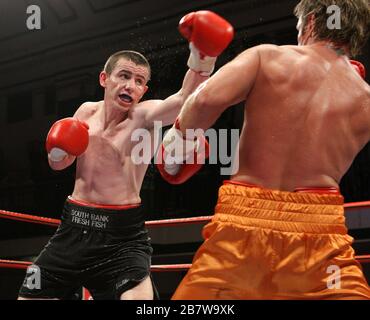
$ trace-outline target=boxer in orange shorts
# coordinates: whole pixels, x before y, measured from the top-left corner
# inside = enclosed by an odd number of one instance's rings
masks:
[[[218,201],[212,221],[203,228],[204,243],[197,252],[191,268],[172,299],[329,299],[344,298],[365,299],[370,297],[369,289],[358,262],[354,258],[354,252],[351,246],[352,239],[348,234],[344,223],[343,206],[343,197],[336,190],[322,188],[295,192],[281,191],[248,186],[228,180],[220,189]]]
[[[232,179],[221,186],[213,220],[202,230],[205,241],[195,255],[192,266],[174,294],[173,299],[370,299],[370,289],[360,266],[355,260],[351,245],[353,240],[347,233],[343,211],[343,198],[339,191],[339,182],[359,152],[370,140],[370,88],[363,78],[365,73],[362,65],[349,59],[357,54],[368,38],[369,4],[363,0],[337,0],[336,5],[341,11],[341,29],[328,29],[327,23],[329,16],[326,12],[332,1],[317,1],[302,0],[294,10],[298,20],[298,46],[261,45],[246,50],[219,70],[187,99],[173,128],[178,134],[165,135],[161,154],[166,163],[159,167],[161,174],[171,182],[184,181],[182,175],[198,168],[199,163],[176,162],[177,170],[173,165],[166,167],[167,149],[171,141],[194,143],[194,153],[199,153],[198,144],[189,138],[186,130],[200,128],[204,130],[210,127],[226,108],[245,101],[245,117],[239,143],[239,167]]]

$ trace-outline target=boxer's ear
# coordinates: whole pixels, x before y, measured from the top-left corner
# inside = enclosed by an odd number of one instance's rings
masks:
[[[145,85],[142,93],[139,99],[139,101],[140,101],[147,91],[148,90],[148,86]]]
[[[147,92],[148,88],[147,84],[146,86],[145,84],[143,95]]]
[[[106,88],[106,79],[108,78],[108,74],[104,71],[101,71],[99,75],[99,81],[100,85],[104,88]]]

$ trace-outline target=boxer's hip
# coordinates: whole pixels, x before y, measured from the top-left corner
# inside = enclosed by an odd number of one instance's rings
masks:
[[[343,198],[338,192],[323,193],[324,189],[320,188],[320,192],[288,192],[271,190],[250,185],[226,182],[219,190],[218,201],[212,221],[203,228],[204,242],[195,255],[192,266],[174,298],[181,299],[201,299],[206,298],[231,299],[272,299],[341,298],[352,297],[365,298],[369,296],[369,290],[359,264],[355,259],[352,247],[353,238],[347,234],[344,217]],[[330,285],[332,268],[341,273],[341,290],[332,290]]]
[[[118,230],[128,236],[136,229],[143,229],[145,220],[143,207],[140,205],[131,206],[127,205],[123,206],[102,206],[90,205],[85,203],[83,204],[68,197],[64,205],[62,217],[62,223],[66,223],[71,225],[88,229],[104,231],[113,231]]]
[[[116,210],[91,207],[77,204],[67,200],[64,206],[61,223],[56,232],[50,240],[41,254],[38,261],[41,266],[54,266],[63,270],[78,271],[78,272],[111,262],[115,259],[126,257],[141,256],[149,261],[152,253],[152,249],[147,229],[145,228],[144,211],[142,207]]]
[[[345,221],[343,203],[343,197],[336,188],[297,188],[296,192],[292,192],[273,190],[256,186],[244,184],[232,181],[225,181],[224,185],[220,187],[219,192],[218,202],[216,206],[213,221],[218,221],[231,222],[246,226],[257,227],[290,232],[327,233],[347,234],[347,229],[345,226]]]

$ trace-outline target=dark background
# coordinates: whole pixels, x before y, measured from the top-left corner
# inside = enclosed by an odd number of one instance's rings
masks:
[[[139,51],[147,57],[152,67],[152,77],[145,99],[165,98],[179,89],[187,69],[188,45],[178,32],[177,25],[183,15],[192,11],[207,9],[220,14],[232,23],[235,29],[235,39],[218,60],[217,67],[222,65],[247,48],[261,43],[286,44],[296,44],[296,19],[292,13],[297,1],[287,0],[203,1],[173,0],[1,0],[0,8],[0,209],[33,214],[48,217],[59,218],[63,202],[73,189],[75,165],[61,172],[52,171],[48,166],[44,143],[48,131],[53,122],[64,117],[71,116],[82,102],[102,100],[103,91],[98,82],[98,75],[109,55],[116,51],[125,49]],[[211,215],[216,201],[218,187],[226,177],[220,177],[218,165],[207,165],[195,176],[182,186],[171,186],[162,179],[152,164],[148,169],[142,188],[141,197],[146,206],[147,220]],[[340,184],[346,202],[370,200],[370,149],[368,144],[358,156]],[[51,235],[55,229],[44,226],[33,225],[0,219],[0,240],[12,240]],[[240,128],[243,116],[241,105],[227,110],[217,122],[215,128]],[[33,4],[41,7],[42,30],[28,30],[26,24],[26,7]],[[370,48],[368,42],[362,56],[357,57],[369,71]]]
[[[59,217],[64,198],[73,190],[74,166],[60,172],[53,171],[48,167],[44,141],[51,124],[62,117],[71,116],[82,102],[100,100],[104,93],[98,82],[98,74],[107,58],[113,52],[123,49],[137,50],[147,56],[152,66],[152,79],[149,84],[149,90],[144,99],[165,98],[179,89],[185,72],[188,53],[187,43],[177,31],[178,22],[183,15],[191,11],[209,9],[221,14],[235,26],[236,38],[218,60],[217,67],[228,61],[246,48],[263,43],[286,44],[296,44],[296,19],[291,12],[298,1],[190,1],[174,0],[151,1],[137,0],[133,1],[103,0],[54,1],[48,0],[38,1],[6,0],[1,2],[0,37],[0,131],[0,208],[51,217]],[[218,165],[207,165],[199,174],[183,185],[171,186],[162,180],[153,165],[149,167],[142,189],[142,197],[147,206],[148,220],[181,216],[211,214],[216,200],[218,186],[225,177],[220,177]],[[347,202],[370,199],[369,174],[369,146],[366,146],[356,159],[340,186]],[[216,124],[215,128],[241,128],[243,113],[240,105],[226,111]],[[29,4],[40,5],[42,24],[41,30],[28,30],[26,26],[26,9]],[[4,227],[4,221],[0,223],[0,238],[24,237],[26,232],[37,233],[40,227],[24,230]],[[359,58],[369,69],[369,44]]]

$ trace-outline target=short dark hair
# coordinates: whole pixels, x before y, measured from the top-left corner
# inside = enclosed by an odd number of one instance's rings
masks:
[[[115,67],[118,60],[122,58],[124,58],[133,62],[137,65],[141,65],[146,67],[148,69],[149,73],[149,80],[150,78],[151,72],[151,68],[149,63],[147,59],[141,54],[139,52],[127,50],[123,50],[115,53],[110,56],[106,62],[103,69],[107,74],[111,74],[111,73]]]
[[[370,16],[370,5],[368,0],[301,0],[295,8],[293,13],[298,17],[296,18],[302,17],[303,21],[303,30],[305,29],[306,23],[306,18],[313,13],[315,20],[314,33],[317,40],[327,40],[332,42],[339,47],[347,46],[351,56],[355,56],[359,54],[366,43],[369,36]],[[328,19],[327,8],[332,5],[337,5],[340,9],[341,29],[329,29],[327,26],[327,21]]]

